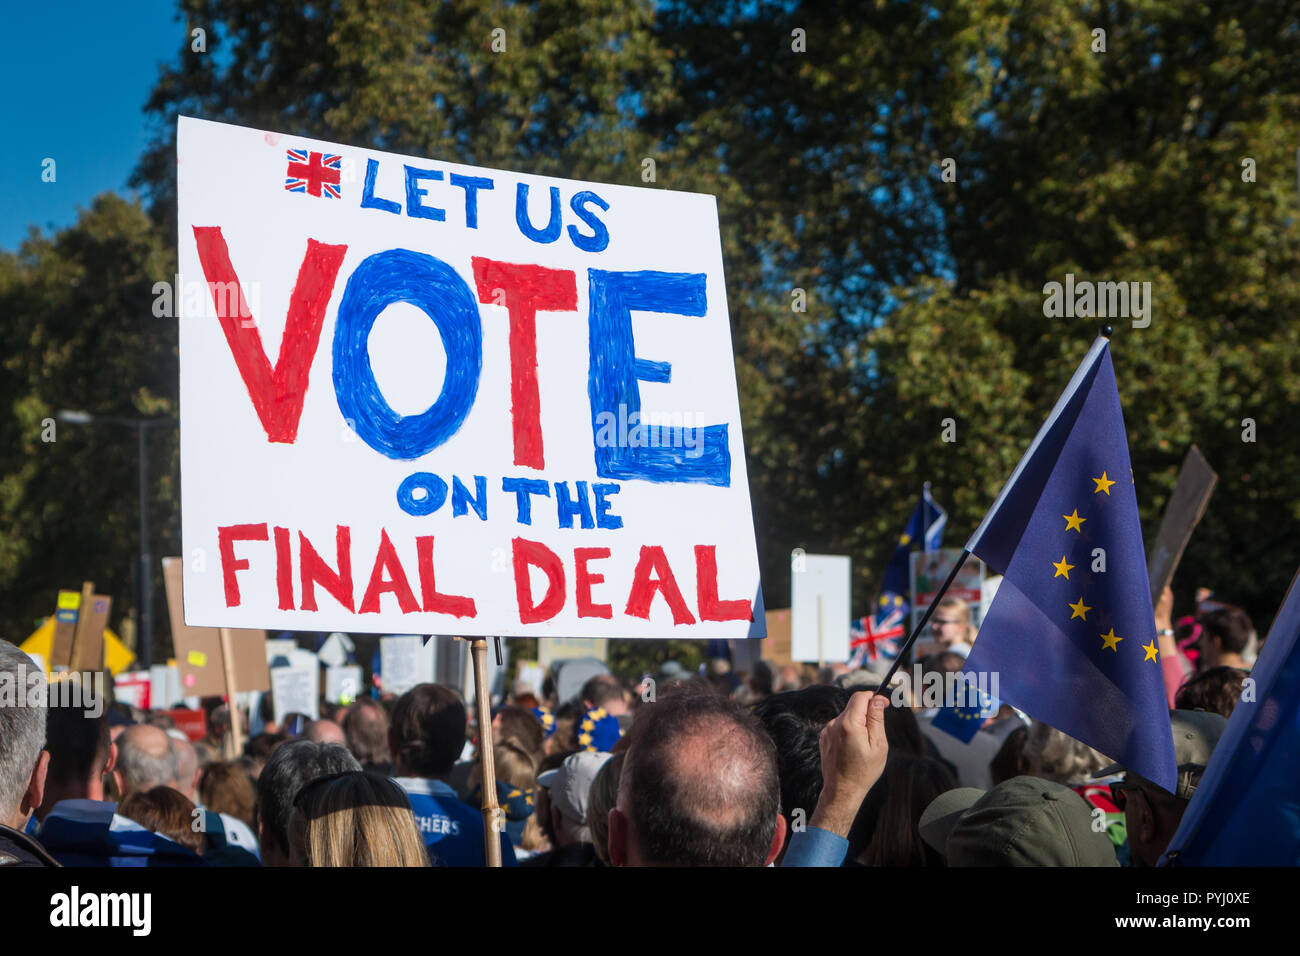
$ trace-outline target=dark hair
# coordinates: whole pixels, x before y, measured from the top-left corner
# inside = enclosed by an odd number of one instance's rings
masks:
[[[265,823],[282,853],[289,854],[288,825],[294,797],[306,782],[323,775],[361,769],[359,763],[342,745],[318,743],[302,739],[285,742],[273,752],[258,778],[256,817]]]
[[[954,776],[941,762],[905,753],[891,753],[880,781],[872,788],[864,802],[864,810],[876,820],[869,837],[864,862],[869,866],[900,867],[945,866],[944,858],[921,838],[918,827],[921,816],[933,800],[941,794],[956,787]]]
[[[149,830],[162,835],[200,855],[204,852],[204,836],[202,830],[194,828],[196,817],[194,804],[180,792],[168,786],[157,786],[148,790],[135,792],[119,805],[117,812],[122,816],[132,820]]]
[[[1206,670],[1190,679],[1176,692],[1175,710],[1202,710],[1230,717],[1241,696],[1243,684],[1249,673],[1247,670],[1226,666],[1217,666]]]
[[[534,761],[542,754],[545,736],[541,722],[531,710],[520,706],[508,705],[499,710],[500,728],[497,743],[511,741],[531,755]]]
[[[415,686],[400,697],[392,714],[392,733],[394,737],[394,757],[399,758],[407,770],[421,777],[436,777],[448,774],[464,748],[467,720],[465,707],[455,692],[441,685],[426,683]]]
[[[248,740],[244,748],[244,755],[266,761],[280,745],[290,739],[287,735],[280,733],[275,734],[267,733],[260,733]]]
[[[107,710],[102,711],[97,717],[89,716],[87,706],[51,706],[47,709],[45,748],[50,754],[48,777],[51,782],[62,785],[82,783],[101,773],[107,762],[111,746],[111,734]],[[50,702],[54,703],[55,695],[50,694]],[[66,679],[75,680],[79,679],[74,676]],[[88,689],[83,686],[83,692],[88,693]]]
[[[1028,770],[1027,763],[1022,755],[1029,736],[1029,730],[1023,723],[1008,734],[1002,745],[989,763],[991,781],[994,786],[1017,776],[1027,775]]]
[[[348,748],[363,766],[369,768],[387,767],[392,763],[388,740],[389,718],[388,713],[382,705],[369,698],[359,698],[346,710],[341,723]]]
[[[583,701],[588,702],[591,707],[600,707],[609,701],[615,699],[622,699],[622,688],[617,678],[609,674],[599,674],[587,680],[582,687],[580,695]]]
[[[1203,630],[1202,640],[1212,637],[1217,637],[1223,652],[1238,654],[1245,650],[1249,642],[1253,627],[1247,614],[1239,607],[1228,605],[1208,612],[1200,617]]]
[[[761,866],[766,861],[775,832],[780,796],[776,749],[759,720],[736,703],[713,692],[687,688],[661,695],[655,705],[639,709],[624,764],[621,792],[627,795],[629,814],[640,848],[648,862],[682,866]],[[697,755],[701,747],[708,747],[708,765],[701,762]]]
[[[828,685],[815,685],[801,690],[782,692],[767,698],[756,705],[754,711],[775,744],[780,785],[781,812],[788,820],[795,809],[802,809],[806,819],[811,816],[819,798],[823,784],[819,739],[822,729],[844,710],[852,694],[850,690]]]

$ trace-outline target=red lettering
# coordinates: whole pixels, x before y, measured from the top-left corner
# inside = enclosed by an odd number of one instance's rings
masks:
[[[513,563],[518,607],[521,623],[527,624],[541,622],[554,617],[563,607],[565,599],[565,584],[563,564],[560,558],[543,544],[516,537],[513,541]],[[533,602],[529,566],[538,567],[544,571],[548,579],[547,592],[540,604]]]
[[[456,617],[476,617],[476,607],[473,599],[465,596],[447,595],[437,592],[435,584],[433,560],[434,536],[418,536],[416,540],[419,572],[424,610],[426,612],[450,614]]]
[[[243,540],[262,541],[268,540],[267,523],[234,525],[218,528],[219,551],[222,564],[225,598],[227,607],[235,607],[240,605],[241,597],[236,575],[237,571],[250,568],[248,559],[235,559],[233,548],[234,542]]]
[[[320,583],[348,612],[353,612],[353,583],[350,556],[350,527],[336,525],[336,553],[339,571],[335,573],[323,560],[314,547],[301,531],[299,532],[300,548],[300,576],[303,610],[314,611],[318,610],[314,590],[315,584]]]
[[[655,592],[661,593],[671,609],[675,625],[694,624],[695,620],[686,605],[662,547],[642,545],[625,613],[631,616],[648,619],[649,611]],[[655,578],[649,577],[653,570]]]
[[[381,529],[381,540],[369,582],[358,613],[380,613],[380,596],[385,593],[393,593],[397,598],[402,613],[416,613],[419,608],[397,554],[386,532]]]
[[[576,567],[575,572],[575,582],[578,617],[612,618],[612,606],[607,604],[592,604],[591,585],[603,583],[605,579],[603,575],[590,572],[587,566],[588,560],[610,558],[611,552],[610,548],[575,548],[574,553]]]
[[[472,264],[480,302],[486,304],[504,304],[509,314],[509,341],[511,368],[511,394],[515,465],[540,469],[544,468],[544,453],[540,421],[540,402],[537,374],[536,311],[570,311],[578,309],[575,276],[572,270],[556,270],[534,265],[514,264],[473,256]]]
[[[245,303],[242,287],[232,265],[220,227],[193,227],[199,256],[225,337],[269,442],[294,443],[303,407],[311,363],[316,353],[325,312],[347,245],[328,245],[309,239],[307,249],[290,298],[287,319],[275,368],[270,367],[258,328],[246,315],[230,314],[229,304],[231,297],[222,290],[238,289],[238,303]],[[239,307],[235,312],[246,313],[246,308]]]
[[[290,536],[287,528],[279,527],[273,527],[273,534],[276,556],[276,581],[280,610],[294,610],[292,586],[292,561],[290,547]]]
[[[719,601],[717,577],[716,546],[706,546],[696,545],[695,550],[697,569],[697,595],[700,619],[706,621],[753,620],[751,603],[745,599]]]

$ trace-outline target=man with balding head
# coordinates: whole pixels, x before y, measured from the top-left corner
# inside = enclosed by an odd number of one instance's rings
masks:
[[[784,845],[786,823],[780,815],[780,794],[775,747],[759,722],[741,707],[713,693],[684,689],[642,709],[632,729],[620,783],[618,801],[609,818],[609,850],[615,866],[763,866],[772,861]]]
[[[337,744],[346,746],[346,741],[343,729],[340,725],[330,719],[320,719],[310,723],[303,735],[307,739],[316,743]]]
[[[117,739],[118,760],[113,772],[123,801],[133,793],[146,791],[156,786],[166,786],[179,789],[179,769],[177,753],[172,741],[164,730],[147,724],[136,724],[125,729]]]

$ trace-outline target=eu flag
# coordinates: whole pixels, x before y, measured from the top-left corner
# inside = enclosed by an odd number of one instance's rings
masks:
[[[1169,847],[1169,860],[1180,865],[1211,866],[1233,865],[1300,866],[1300,789],[1297,785],[1297,767],[1300,763],[1300,574],[1296,575],[1252,670],[1249,692],[1243,691]]]
[[[1099,336],[966,548],[1005,575],[966,664],[966,672],[998,674],[1001,698],[1171,791],[1177,782],[1172,733],[1157,645],[1142,535],[1122,413],[1107,340]]]
[[[920,541],[925,552],[939,550],[947,518],[946,512],[931,497],[930,482],[925,482],[921,499],[917,504],[902,533],[883,575],[879,607],[881,616],[898,609],[906,616],[907,611],[905,595],[910,591],[909,557],[915,543]]]

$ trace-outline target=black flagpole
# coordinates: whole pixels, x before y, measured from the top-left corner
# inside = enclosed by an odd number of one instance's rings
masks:
[[[880,684],[880,692],[889,695],[888,686],[906,656],[926,626],[937,604],[941,600],[970,555],[970,551],[963,549],[960,557],[954,566],[940,589],[932,599],[925,612],[905,644],[900,650],[893,663]]]

